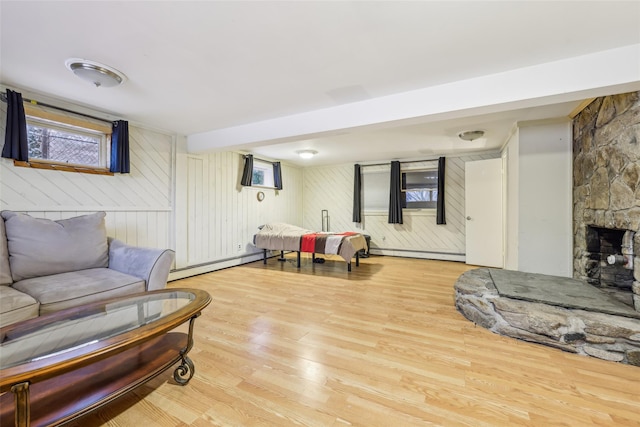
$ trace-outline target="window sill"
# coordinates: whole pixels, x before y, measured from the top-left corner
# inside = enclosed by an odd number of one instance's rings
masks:
[[[272,186],[255,185],[251,185],[250,188],[253,188],[257,190],[268,189],[276,190],[276,187]]]
[[[436,209],[431,208],[415,209],[411,209],[403,208],[403,215],[410,216],[436,216]],[[365,216],[388,216],[388,211],[364,211],[363,214]]]
[[[31,161],[27,162],[14,160],[14,166],[21,167],[25,167],[38,169],[53,170],[68,172],[84,173],[98,175],[105,175],[112,176],[115,174],[104,168],[95,168],[83,166],[77,166],[71,165],[37,161]]]

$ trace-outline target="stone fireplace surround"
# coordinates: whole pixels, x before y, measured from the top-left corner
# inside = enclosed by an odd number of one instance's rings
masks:
[[[619,287],[630,291],[631,304],[640,312],[640,232],[640,148],[640,92],[622,94],[597,98],[573,119],[573,138],[574,258],[574,277],[604,288],[611,288],[611,283],[594,280],[594,271],[607,268],[605,260],[598,260],[591,249],[594,230],[629,230],[635,232],[633,239],[633,275],[628,280],[630,286],[624,285]]]
[[[640,366],[640,249],[640,134],[640,92],[597,98],[575,117],[573,123],[574,279],[505,271],[502,275],[491,269],[482,268],[463,273],[455,284],[456,308],[471,321],[499,334],[547,345],[583,355]],[[565,298],[566,289],[577,290],[585,286],[585,308],[578,305],[580,298]],[[505,294],[496,281],[517,282],[522,293]],[[632,236],[632,248],[624,249],[619,242],[628,230]],[[617,256],[617,265],[612,266],[606,261],[609,255]],[[540,281],[545,283],[544,292],[537,288]],[[630,270],[621,265],[629,262],[634,265]],[[603,303],[596,302],[598,293],[602,295]],[[597,239],[599,248],[594,248]]]

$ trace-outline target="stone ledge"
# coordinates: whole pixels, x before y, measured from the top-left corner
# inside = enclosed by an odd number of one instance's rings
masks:
[[[455,298],[457,310],[474,323],[484,327],[495,333],[531,342],[543,344],[577,354],[633,365],[640,366],[640,320],[627,317],[576,309],[572,309],[500,296],[488,268],[480,268],[466,272],[459,277],[454,287],[456,292]]]

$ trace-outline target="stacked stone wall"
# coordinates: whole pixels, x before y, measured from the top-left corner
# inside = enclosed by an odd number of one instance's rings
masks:
[[[586,236],[588,225],[607,228],[626,229],[638,232],[640,228],[640,92],[627,93],[598,98],[574,118],[573,125],[574,241],[574,277],[587,280],[587,269],[591,268]],[[640,267],[640,233],[636,233],[634,240],[635,266],[634,275],[635,281],[633,287],[635,309],[640,310]]]

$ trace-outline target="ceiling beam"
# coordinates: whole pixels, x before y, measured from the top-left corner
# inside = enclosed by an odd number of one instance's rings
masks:
[[[242,148],[247,149],[266,143],[280,143],[340,133],[353,129],[372,128],[429,122],[579,100],[617,93],[640,90],[640,44],[628,46],[489,75],[343,105],[249,124],[189,135],[187,139],[188,152],[195,153]]]

